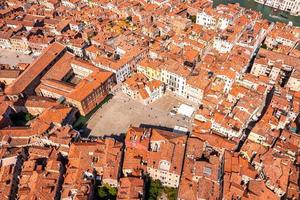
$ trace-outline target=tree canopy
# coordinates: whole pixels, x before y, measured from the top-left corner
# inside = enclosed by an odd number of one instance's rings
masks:
[[[117,195],[117,189],[107,184],[102,185],[104,186],[99,187],[97,193],[98,191],[98,196],[100,200],[115,200]]]

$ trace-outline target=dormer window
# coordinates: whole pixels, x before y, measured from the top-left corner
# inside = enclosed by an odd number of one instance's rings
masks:
[[[151,142],[151,147],[150,145],[151,151],[156,152],[158,152],[160,149],[160,142]]]

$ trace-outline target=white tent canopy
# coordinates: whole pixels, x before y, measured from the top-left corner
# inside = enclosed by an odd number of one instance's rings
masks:
[[[188,128],[179,126],[174,126],[173,132],[175,133],[182,134],[187,134],[189,132]]]
[[[185,104],[181,104],[179,108],[178,109],[178,114],[180,114],[188,117],[191,118],[195,110],[193,107]]]

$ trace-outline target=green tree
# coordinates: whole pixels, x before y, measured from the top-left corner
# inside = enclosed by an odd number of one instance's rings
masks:
[[[30,114],[31,113],[23,112],[17,112],[19,113],[14,113],[10,115],[10,118],[14,126],[25,126],[27,123],[29,121],[35,118],[36,117]]]
[[[128,16],[126,19],[126,21],[131,22],[132,20],[132,16]]]
[[[97,193],[98,191],[98,196],[100,200],[115,200],[117,195],[117,189],[107,184],[102,185],[104,186],[99,187]]]
[[[164,194],[167,196],[168,200],[176,200],[177,196],[177,189],[175,188],[168,187],[164,187],[160,181],[161,180],[153,180],[152,178],[148,177],[147,176],[146,187],[146,199],[149,200],[155,200],[162,196]]]
[[[105,199],[107,197],[107,193],[105,187],[101,187],[99,188],[98,189],[98,195],[100,198],[101,199]]]
[[[117,188],[111,187],[109,185],[108,189],[109,195],[112,196],[116,196],[117,194]]]
[[[188,18],[193,22],[191,23],[196,23],[196,16],[195,15],[190,15]]]
[[[29,113],[26,113],[25,116],[26,117],[24,117],[27,122],[35,118],[34,116]]]
[[[261,47],[261,48],[266,49],[267,49],[267,45],[266,44],[262,44]]]
[[[149,200],[155,200],[162,195],[163,189],[163,187],[160,181],[158,180],[152,180],[151,178],[150,182],[149,193]]]
[[[177,194],[177,189],[176,188],[164,187],[164,193],[167,194],[168,200],[176,200]]]

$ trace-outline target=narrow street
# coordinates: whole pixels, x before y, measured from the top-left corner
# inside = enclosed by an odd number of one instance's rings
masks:
[[[251,131],[255,126],[262,118],[266,112],[270,104],[274,94],[275,88],[271,88],[273,89],[268,93],[266,98],[265,105],[259,118],[255,121],[251,121],[248,125],[248,126],[244,131],[244,133],[239,142],[237,149],[234,151],[239,152],[244,143],[248,137]]]

